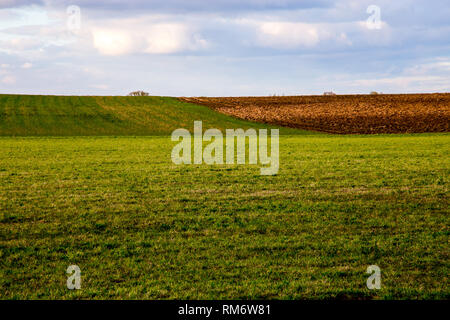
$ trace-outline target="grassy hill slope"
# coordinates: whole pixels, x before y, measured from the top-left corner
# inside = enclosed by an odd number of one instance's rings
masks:
[[[170,135],[176,128],[186,128],[192,131],[194,120],[203,120],[203,127],[223,129],[230,128],[275,128],[270,126],[237,119],[216,112],[206,107],[178,101],[177,99],[168,97],[79,96],[45,96],[23,95],[0,95],[0,136],[44,136],[133,135]],[[284,128],[279,133],[284,134],[297,134],[305,132],[299,130]]]

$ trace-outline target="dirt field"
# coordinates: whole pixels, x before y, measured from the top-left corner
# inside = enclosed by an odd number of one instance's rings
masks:
[[[333,133],[347,134],[402,133],[449,132],[450,114],[450,93],[443,94],[365,95],[308,96],[241,97],[213,98],[200,97],[196,98],[180,98],[181,100],[207,106],[222,113],[234,116],[238,118],[296,128]]]

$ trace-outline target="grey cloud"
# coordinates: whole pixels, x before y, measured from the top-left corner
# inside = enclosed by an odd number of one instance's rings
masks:
[[[0,9],[11,8],[13,8],[28,5],[44,5],[44,1],[36,0],[0,0]]]
[[[92,9],[99,9],[111,11],[118,10],[155,10],[169,12],[204,11],[227,11],[258,10],[290,9],[324,7],[328,7],[333,5],[333,1],[329,0],[188,0],[130,0],[126,1],[120,0],[80,0],[76,1],[68,0],[20,0],[16,1],[12,0],[4,0],[0,3],[0,7],[10,7],[35,4],[43,4],[50,6],[58,7],[72,5],[77,5],[81,7]]]

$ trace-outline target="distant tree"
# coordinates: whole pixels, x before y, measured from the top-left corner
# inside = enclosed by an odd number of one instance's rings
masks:
[[[375,91],[370,92],[371,95],[378,95],[379,93]]]
[[[130,93],[129,92],[128,96],[149,96],[149,93],[148,92],[140,91],[135,91]]]

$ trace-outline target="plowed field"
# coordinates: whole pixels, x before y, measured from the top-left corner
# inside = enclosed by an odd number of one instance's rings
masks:
[[[409,94],[395,95],[381,94],[379,95],[348,95],[326,96],[292,96],[207,98],[203,97],[193,98],[180,98],[184,101],[207,106],[219,112],[243,119],[295,128],[341,134],[407,133],[440,132],[448,132],[450,120],[450,94]]]

